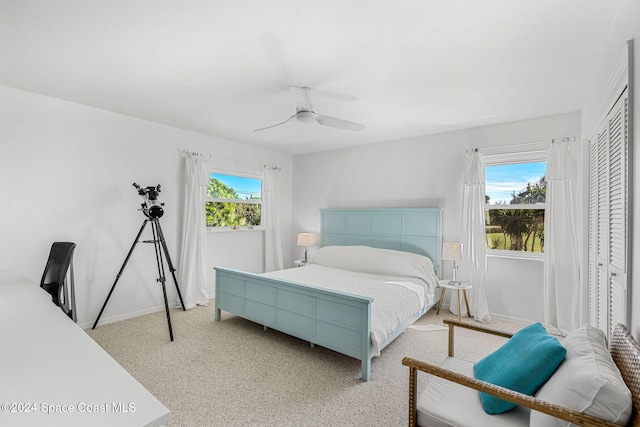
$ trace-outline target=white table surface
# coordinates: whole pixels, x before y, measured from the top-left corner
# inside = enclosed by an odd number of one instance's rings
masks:
[[[456,282],[459,284],[449,284],[450,280],[448,279],[444,279],[439,281],[439,286],[444,288],[456,290],[467,290],[472,289],[472,284],[465,282]]]
[[[33,282],[19,273],[0,270],[0,426],[156,426],[168,424],[170,416],[168,409],[163,405],[56,306],[52,303],[50,295]]]

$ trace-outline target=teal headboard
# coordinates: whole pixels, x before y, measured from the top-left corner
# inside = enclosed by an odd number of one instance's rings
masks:
[[[321,246],[342,245],[360,245],[415,253],[427,256],[432,260],[438,277],[441,277],[442,259],[442,208],[380,208],[376,209],[321,209]]]

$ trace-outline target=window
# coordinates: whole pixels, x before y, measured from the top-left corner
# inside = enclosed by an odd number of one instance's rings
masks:
[[[212,172],[210,176],[206,205],[206,226],[221,229],[250,229],[262,227],[262,177],[235,174]]]
[[[539,257],[544,250],[544,224],[546,201],[546,183],[545,178],[548,154],[547,150],[535,152],[484,157],[485,164],[486,234],[486,243],[489,254],[514,255]]]

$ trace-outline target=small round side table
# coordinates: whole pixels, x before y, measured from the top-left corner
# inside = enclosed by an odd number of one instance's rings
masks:
[[[452,282],[448,280],[440,280],[439,285],[442,289],[440,299],[438,305],[436,314],[439,314],[440,309],[447,289],[457,290],[457,300],[458,316],[458,320],[461,321],[460,298],[460,291],[462,291],[464,298],[467,311],[469,317],[471,317],[468,300],[467,294],[467,290],[472,289],[472,284],[463,282]]]

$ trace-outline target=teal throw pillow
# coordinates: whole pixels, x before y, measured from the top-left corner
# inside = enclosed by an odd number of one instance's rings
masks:
[[[556,338],[548,334],[542,324],[538,322],[522,329],[512,336],[503,346],[474,365],[474,372],[477,379],[501,386],[524,394],[531,395],[547,381],[565,358],[566,350]],[[480,397],[483,408],[487,414],[498,414],[509,411],[518,405],[481,392]]]

